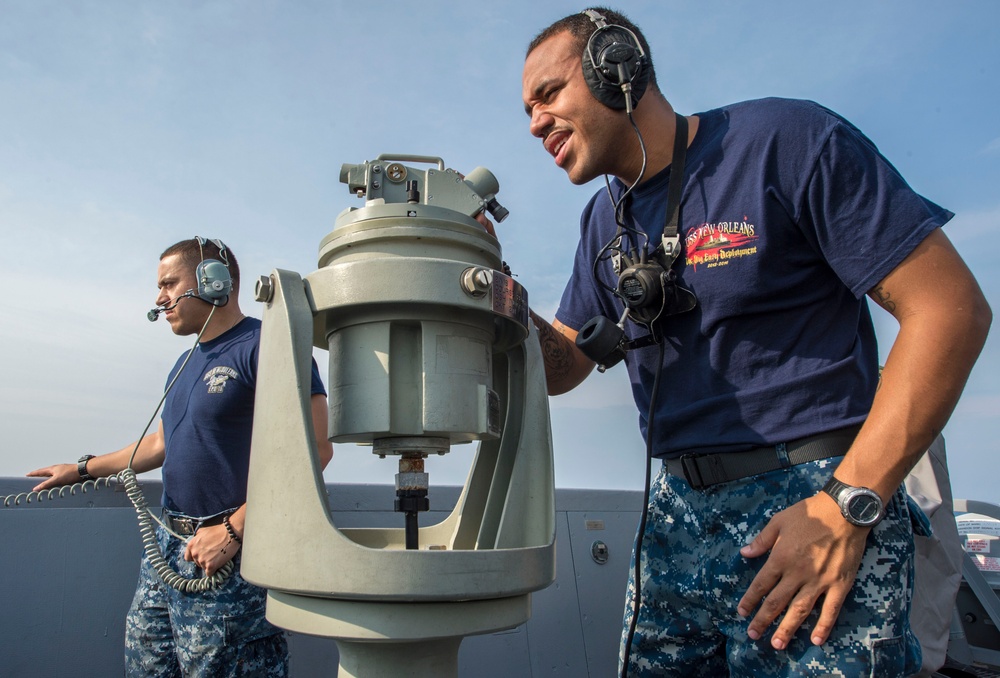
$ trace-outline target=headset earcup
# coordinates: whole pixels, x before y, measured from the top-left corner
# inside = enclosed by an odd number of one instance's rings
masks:
[[[227,301],[232,288],[232,279],[228,267],[220,261],[212,259],[208,259],[201,262],[196,269],[196,276],[198,283],[198,296],[203,300],[218,306],[224,305]]]
[[[608,26],[595,32],[582,56],[582,67],[585,80],[594,97],[603,104],[615,110],[626,110],[625,96],[621,88],[622,82],[616,68],[610,68],[607,74],[600,72],[601,62],[606,54],[613,51],[625,64],[625,81],[631,81],[633,107],[638,103],[648,84],[648,70],[645,66],[645,60],[630,33],[616,26]],[[594,65],[591,55],[599,62]]]

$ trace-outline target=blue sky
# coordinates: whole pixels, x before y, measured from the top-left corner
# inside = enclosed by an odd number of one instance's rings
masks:
[[[156,258],[165,246],[192,235],[223,238],[237,254],[248,282],[276,267],[307,273],[316,268],[318,246],[341,210],[359,204],[338,180],[341,163],[360,163],[385,152],[439,156],[460,172],[486,165],[500,180],[499,198],[512,214],[500,227],[504,253],[539,313],[551,318],[568,275],[581,207],[600,184],[573,187],[529,133],[519,94],[524,49],[537,30],[582,6],[564,1],[479,3],[189,2],[0,0],[0,263],[6,280],[0,307],[0,475],[20,475],[37,466],[118,448],[138,436],[157,402],[166,372],[190,341],[144,319],[154,299]],[[1000,271],[995,263],[1000,232],[1000,47],[995,38],[1000,5],[992,0],[943,3],[923,0],[847,1],[832,3],[655,0],[617,4],[646,31],[662,89],[678,111],[689,114],[757,96],[781,96],[814,99],[846,116],[866,133],[918,191],[958,214],[946,230],[972,269],[994,308],[1000,307]],[[592,376],[575,392],[551,400],[557,483],[563,487],[640,488],[643,449],[623,368]],[[946,431],[956,496],[1000,501],[995,461],[1000,435],[1000,340],[995,330]],[[327,479],[391,484],[396,466],[353,446],[339,446]],[[472,450],[465,446],[427,464],[432,484],[462,483]],[[877,312],[883,351],[892,342],[894,321]],[[246,313],[261,315],[247,283],[240,298]]]

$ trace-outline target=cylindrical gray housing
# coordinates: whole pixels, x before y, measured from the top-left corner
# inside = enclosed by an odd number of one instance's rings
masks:
[[[402,436],[432,436],[450,439],[451,444],[500,436],[500,407],[492,383],[496,320],[490,295],[473,296],[462,286],[462,274],[471,266],[492,270],[500,267],[499,246],[476,221],[455,211],[424,205],[377,204],[343,213],[320,247],[319,274],[310,283],[317,297],[322,297],[318,285],[335,285],[341,302],[326,312],[326,344],[330,350],[329,371],[330,439],[335,442],[369,442],[380,438]]]

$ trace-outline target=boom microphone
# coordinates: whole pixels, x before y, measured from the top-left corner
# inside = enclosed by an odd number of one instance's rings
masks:
[[[172,304],[168,305],[159,306],[150,310],[147,314],[147,319],[151,322],[156,321],[161,313],[171,310],[177,306],[180,300],[186,298],[195,296],[194,290],[188,290],[187,292],[172,300]]]

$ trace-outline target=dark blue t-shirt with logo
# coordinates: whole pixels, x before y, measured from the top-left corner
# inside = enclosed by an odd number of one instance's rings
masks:
[[[655,418],[653,454],[662,457],[781,443],[865,421],[878,381],[878,355],[873,326],[865,296],[933,230],[945,224],[954,214],[917,195],[861,131],[836,114],[809,101],[764,99],[700,113],[697,134],[688,151],[679,218],[684,253],[674,268],[681,284],[696,293],[699,305],[692,312],[661,319],[665,353]],[[581,235],[573,272],[555,316],[574,330],[599,314],[618,322],[624,305],[592,278],[595,257],[617,232],[607,191],[601,189],[588,204],[581,218]],[[665,222],[669,167],[633,192],[630,220],[657,244]],[[657,346],[631,350],[626,359],[644,437],[651,390],[657,369]],[[603,284],[614,287],[618,281],[608,260],[597,268]],[[647,334],[645,328],[629,321],[624,328],[631,339]],[[617,179],[611,186],[616,198],[625,188]]]
[[[255,318],[245,318],[234,327],[211,341],[199,343],[170,390],[163,406],[162,420],[166,449],[162,471],[164,508],[195,517],[208,517],[240,507],[246,500],[261,321]],[[325,394],[316,363],[312,361],[312,394]],[[167,380],[168,386],[178,372],[187,354],[178,359]]]

